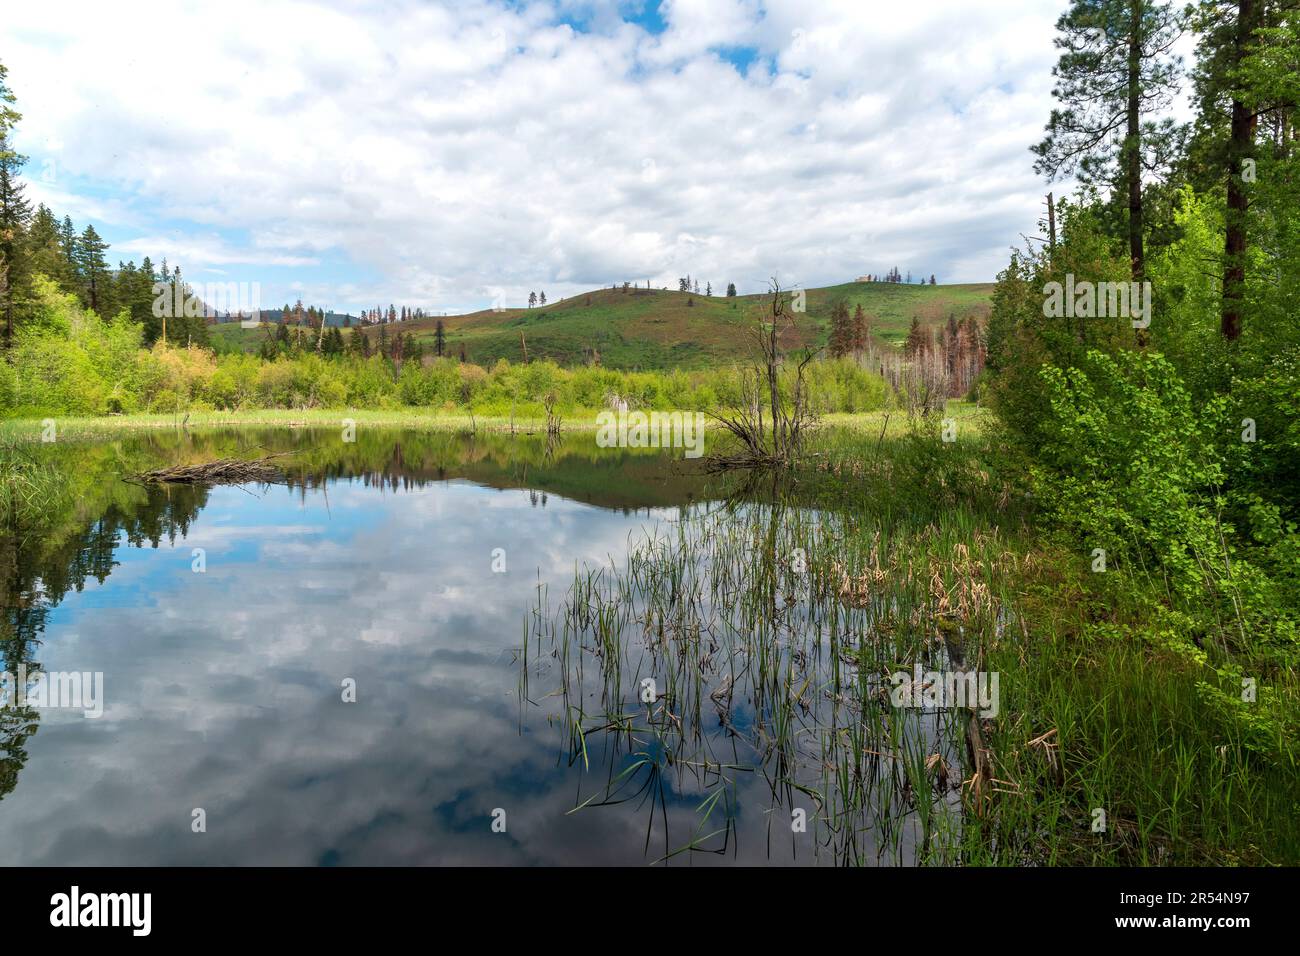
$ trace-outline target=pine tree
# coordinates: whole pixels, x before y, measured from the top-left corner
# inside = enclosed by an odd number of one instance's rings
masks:
[[[927,351],[930,339],[921,327],[918,318],[913,317],[907,338],[904,345],[904,351],[908,358],[915,358]]]
[[[132,319],[142,325],[144,332],[144,345],[151,347],[161,333],[162,320],[153,314],[153,305],[155,298],[154,285],[158,280],[157,272],[150,258],[146,256],[134,276],[134,287],[127,292],[124,302],[131,315]]]
[[[737,293],[735,283],[729,282],[727,286],[726,293],[726,297],[736,297]]]
[[[338,326],[331,326],[324,336],[322,343],[322,351],[325,355],[332,356],[336,356],[342,354],[344,347],[344,343],[342,338],[342,334]]]
[[[1076,0],[1057,22],[1058,37],[1055,42],[1063,52],[1053,72],[1057,80],[1053,93],[1062,106],[1051,111],[1044,139],[1031,149],[1038,157],[1034,170],[1050,178],[1076,173],[1082,183],[1114,185],[1116,198],[1126,196],[1132,280],[1141,281],[1144,274],[1144,241],[1143,170],[1160,167],[1180,135],[1169,119],[1159,124],[1146,119],[1167,109],[1178,89],[1179,61],[1169,52],[1182,30],[1182,14],[1170,3],[1157,0]]]
[[[853,350],[854,338],[852,323],[847,306],[843,300],[836,300],[831,306],[830,321],[831,325],[828,346],[831,356],[835,358],[841,358],[847,355]]]
[[[92,225],[87,225],[77,243],[77,256],[80,272],[86,284],[87,301],[91,310],[102,315],[101,307],[104,298],[102,294],[104,281],[108,268],[104,255],[108,245],[100,237]]]
[[[8,129],[0,121],[0,259],[4,263],[8,293],[5,298],[4,313],[6,346],[12,341],[15,305],[19,289],[28,279],[21,251],[31,210],[30,204],[24,195],[24,186],[17,178],[27,158],[11,149]],[[3,85],[3,73],[0,73],[0,115],[12,113],[18,115],[2,104],[13,102],[13,97]]]
[[[856,354],[860,354],[867,350],[869,331],[869,325],[861,303],[858,303],[853,314],[852,325],[852,351]]]
[[[32,274],[43,274],[54,280],[66,291],[75,291],[75,273],[71,264],[65,256],[61,239],[59,222],[49,208],[41,204],[32,218],[26,240],[26,255]]]
[[[436,322],[435,335],[435,355],[442,358],[445,354],[445,334],[444,325],[441,319]]]
[[[1236,340],[1242,332],[1242,313],[1248,255],[1248,182],[1244,172],[1245,164],[1259,159],[1259,129],[1261,121],[1275,120],[1282,153],[1293,148],[1296,102],[1285,94],[1285,84],[1259,83],[1262,78],[1249,67],[1254,57],[1274,61],[1293,76],[1297,67],[1293,41],[1288,45],[1285,32],[1273,30],[1285,22],[1286,8],[1295,6],[1278,0],[1201,0],[1196,11],[1196,25],[1200,34],[1195,82],[1200,114],[1191,150],[1191,172],[1198,191],[1209,194],[1226,187],[1225,229],[1221,287],[1220,330],[1225,340]]]
[[[75,261],[75,252],[77,236],[74,223],[69,216],[65,215],[59,227],[59,239],[64,255],[70,261]]]
[[[20,255],[20,246],[31,210],[30,204],[23,195],[24,187],[18,177],[27,158],[11,148],[12,131],[22,116],[14,107],[15,97],[6,84],[7,69],[0,63],[0,266],[3,270],[6,290],[3,303],[6,347],[11,343],[13,334],[15,286],[25,278]]]

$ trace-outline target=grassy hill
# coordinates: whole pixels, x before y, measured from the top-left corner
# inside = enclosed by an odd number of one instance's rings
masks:
[[[458,355],[462,345],[469,360],[488,366],[500,358],[521,361],[525,342],[529,358],[551,358],[562,364],[581,363],[594,348],[605,366],[620,368],[694,368],[732,361],[750,356],[749,330],[757,313],[768,306],[767,296],[707,297],[673,291],[622,288],[593,290],[540,308],[493,310],[442,317],[450,353]],[[832,302],[842,297],[851,310],[859,303],[871,320],[872,334],[879,343],[897,346],[904,338],[914,317],[927,327],[945,323],[950,315],[988,317],[992,284],[928,286],[880,283],[849,283],[806,291],[806,313],[799,316],[797,337],[806,343],[826,344]],[[224,351],[255,350],[266,332],[232,325],[212,328],[213,343]],[[387,326],[389,336],[401,331],[412,334],[431,351],[437,317]],[[368,327],[364,333],[375,341],[379,327]]]

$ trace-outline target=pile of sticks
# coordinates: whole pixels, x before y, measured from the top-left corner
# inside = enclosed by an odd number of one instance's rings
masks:
[[[284,476],[280,469],[269,462],[289,454],[279,453],[256,459],[246,459],[226,458],[204,463],[180,465],[157,469],[133,476],[135,481],[146,483],[227,484],[240,484],[248,482],[269,483],[282,481]]]

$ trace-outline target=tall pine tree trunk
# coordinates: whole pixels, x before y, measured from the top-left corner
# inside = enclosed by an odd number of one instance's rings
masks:
[[[1225,221],[1225,251],[1222,288],[1221,333],[1229,341],[1239,339],[1242,329],[1241,312],[1245,274],[1245,262],[1247,245],[1246,218],[1248,203],[1242,181],[1243,161],[1253,149],[1256,119],[1250,108],[1234,95],[1231,110],[1231,127],[1227,166],[1227,205]],[[1255,26],[1256,7],[1255,0],[1238,0],[1238,10],[1233,65],[1240,65]]]
[[[1143,0],[1130,0],[1130,27],[1128,41],[1127,133],[1124,149],[1125,153],[1123,161],[1127,183],[1129,215],[1128,226],[1132,277],[1135,282],[1143,281],[1144,272],[1142,182],[1141,181],[1141,145],[1140,112]]]
[[[0,304],[3,308],[5,315],[5,325],[4,348],[7,349],[11,346],[13,333],[12,328],[12,306],[8,278],[8,264],[4,253],[0,251]]]

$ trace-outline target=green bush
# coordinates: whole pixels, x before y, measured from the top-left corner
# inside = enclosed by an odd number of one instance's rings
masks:
[[[1136,567],[1149,560],[1174,591],[1190,599],[1200,593],[1223,560],[1213,491],[1223,479],[1222,465],[1210,437],[1222,403],[1210,404],[1198,414],[1172,364],[1158,353],[1121,352],[1112,357],[1095,350],[1088,353],[1079,368],[1062,369],[1048,365],[1040,370],[1047,397],[1041,429],[1044,435],[1035,466],[1042,502],[1060,526],[1076,533],[1083,549],[1104,548],[1111,557],[1126,555]]]

